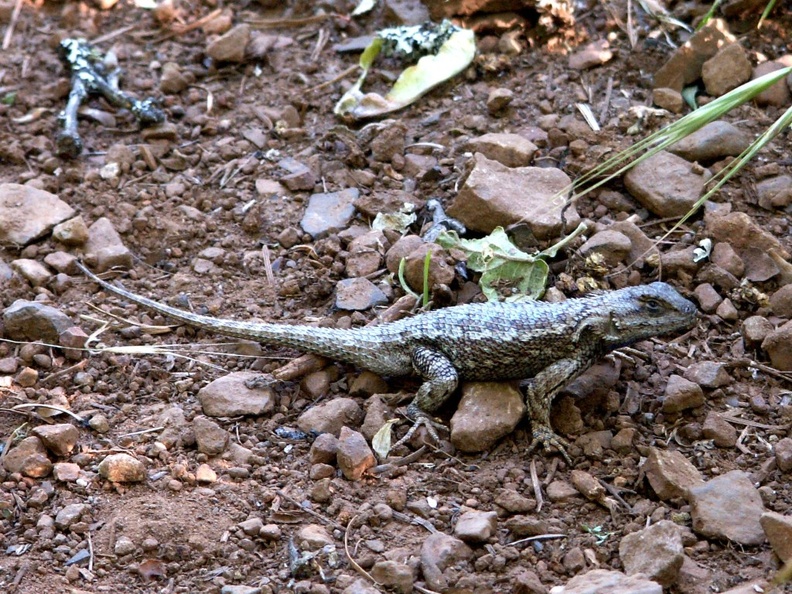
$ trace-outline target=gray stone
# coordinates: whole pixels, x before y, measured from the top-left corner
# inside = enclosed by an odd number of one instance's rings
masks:
[[[363,413],[360,407],[354,399],[346,398],[335,398],[308,409],[299,416],[297,424],[300,429],[305,432],[329,433],[338,436],[343,426],[349,426],[354,427],[359,425],[363,417]]]
[[[660,151],[632,168],[624,177],[625,187],[642,205],[660,217],[677,217],[688,213],[702,194],[705,184],[713,176],[708,170],[695,165],[667,151]]]
[[[55,308],[36,301],[17,300],[4,310],[3,314],[4,330],[6,335],[13,340],[21,340],[40,341],[50,343],[57,343],[60,334],[74,325],[71,319]]]
[[[575,576],[564,585],[552,588],[552,594],[662,594],[663,589],[660,584],[641,575],[628,576],[621,572],[603,569],[597,569]]]
[[[58,224],[74,216],[75,212],[73,208],[53,194],[31,186],[12,183],[2,183],[0,187],[0,244],[7,245],[24,246],[42,237],[48,233]]]
[[[684,551],[679,526],[668,520],[663,520],[640,531],[631,533],[623,537],[619,545],[619,554],[627,575],[642,574],[664,586],[668,587],[675,583],[680,569],[683,563]]]
[[[445,574],[446,569],[455,569],[455,575],[470,561],[474,552],[460,539],[438,532],[427,537],[423,543],[420,554],[421,567],[424,578],[429,589],[439,591],[446,591],[450,585],[448,578]]]
[[[498,440],[512,432],[524,415],[525,411],[522,395],[516,385],[503,382],[468,382],[463,385],[460,403],[450,422],[451,442],[458,449],[465,452],[477,452],[489,450]]]
[[[349,188],[338,192],[313,194],[309,199],[308,205],[300,223],[301,228],[315,239],[340,230],[348,226],[355,212],[354,201],[359,197],[359,191],[355,188]]]
[[[486,543],[497,531],[497,513],[493,511],[482,511],[472,510],[463,513],[458,519],[454,529],[454,535],[458,538],[466,542],[477,543]]]
[[[750,145],[752,140],[749,135],[730,123],[718,120],[711,122],[669,147],[668,151],[679,156],[688,161],[712,162],[727,156],[737,156]]]
[[[674,374],[669,376],[664,395],[662,410],[666,413],[677,413],[687,409],[696,408],[703,405],[705,401],[702,388],[696,383]]]
[[[211,456],[215,456],[221,454],[227,447],[229,440],[229,436],[228,432],[216,423],[206,417],[198,416],[193,421],[193,428],[198,451]]]
[[[235,372],[214,380],[199,390],[197,398],[200,403],[204,414],[211,417],[230,417],[242,415],[261,415],[271,412],[274,407],[274,394],[271,388],[266,385],[261,386],[251,383],[258,378],[263,378],[260,373],[244,371],[246,372]]]
[[[384,292],[366,278],[348,278],[338,282],[336,286],[336,291],[335,306],[339,309],[351,311],[361,311],[369,309],[378,305],[382,305],[386,304],[388,300]]]
[[[783,563],[788,563],[792,558],[792,516],[785,515],[771,511],[763,513],[760,519],[760,523],[768,539],[773,550]]]
[[[687,498],[691,506],[692,526],[694,531],[708,538],[726,539],[738,544],[753,546],[763,544],[766,539],[760,523],[760,518],[765,511],[760,494],[754,486],[748,474],[739,470],[733,470],[700,485],[689,488]]]

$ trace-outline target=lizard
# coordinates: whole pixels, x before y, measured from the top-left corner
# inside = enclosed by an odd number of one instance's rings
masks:
[[[571,466],[571,460],[566,451],[569,444],[551,429],[549,417],[551,402],[564,386],[609,352],[655,336],[687,330],[696,323],[697,307],[677,292],[670,284],[658,282],[592,294],[555,303],[532,300],[465,304],[431,311],[380,325],[349,329],[319,328],[314,326],[240,321],[194,314],[136,294],[101,279],[77,260],[77,265],[86,276],[111,293],[185,324],[226,336],[255,341],[269,345],[290,347],[356,366],[386,377],[416,375],[424,380],[407,408],[407,415],[415,424],[395,446],[403,443],[423,424],[434,439],[439,441],[431,415],[450,397],[461,381],[490,381],[523,380],[526,408],[531,424],[532,440],[527,450],[529,455],[538,447],[558,450]]]

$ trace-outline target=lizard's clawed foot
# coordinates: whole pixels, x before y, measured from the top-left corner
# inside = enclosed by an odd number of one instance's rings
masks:
[[[444,425],[433,420],[429,414],[413,406],[408,406],[407,411],[407,416],[413,420],[413,424],[405,435],[391,447],[392,450],[408,442],[420,426],[425,426],[430,436],[438,445],[441,441],[437,430],[447,431],[449,429]]]
[[[572,461],[566,450],[570,444],[565,440],[552,431],[549,427],[541,426],[535,426],[532,431],[533,439],[527,450],[528,455],[532,454],[539,446],[548,451],[554,448],[561,454],[569,466],[572,466]]]

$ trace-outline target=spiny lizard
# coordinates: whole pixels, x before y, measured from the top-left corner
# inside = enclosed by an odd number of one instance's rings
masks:
[[[422,423],[436,437],[430,415],[446,401],[460,381],[489,381],[527,379],[523,384],[533,437],[528,454],[539,445],[556,447],[569,462],[565,441],[554,433],[549,422],[550,403],[562,388],[608,352],[650,337],[684,330],[694,326],[697,312],[695,305],[680,295],[671,285],[661,282],[598,293],[558,303],[527,301],[508,303],[493,302],[463,305],[436,310],[386,324],[353,329],[338,329],[220,319],[184,311],[132,293],[101,279],[78,263],[84,273],[108,291],[186,324],[220,334],[273,345],[286,346],[351,364],[384,376],[419,375],[424,381],[406,410],[415,423],[408,436]]]

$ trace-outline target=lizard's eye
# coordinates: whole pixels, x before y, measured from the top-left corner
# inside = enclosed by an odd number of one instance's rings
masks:
[[[651,312],[658,312],[661,308],[661,304],[658,300],[654,299],[648,299],[645,303],[647,309]]]

